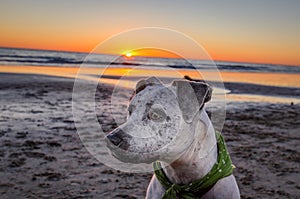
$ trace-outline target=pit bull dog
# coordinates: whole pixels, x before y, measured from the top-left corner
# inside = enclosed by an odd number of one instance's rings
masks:
[[[235,178],[232,173],[233,167],[221,134],[216,133],[208,116],[204,108],[205,103],[211,99],[212,90],[210,86],[203,82],[199,82],[183,80],[175,80],[169,85],[164,85],[156,77],[151,77],[137,83],[136,89],[128,107],[128,115],[127,122],[118,127],[106,136],[107,145],[115,157],[124,162],[139,163],[149,163],[154,162],[154,168],[155,172],[148,187],[146,199],[189,198],[212,198],[233,199],[240,198],[239,190]]]

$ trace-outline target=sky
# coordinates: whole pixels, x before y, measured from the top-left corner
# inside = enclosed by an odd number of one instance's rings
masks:
[[[88,52],[92,51],[95,47],[113,36],[127,30],[144,27],[160,27],[178,31],[192,38],[203,47],[214,60],[244,62],[296,65],[300,65],[300,0],[235,0],[212,1],[192,0],[181,1],[177,0],[152,1],[122,0],[39,0],[0,0],[0,47],[12,47],[42,49]],[[180,42],[176,43],[187,53],[188,58],[199,59],[197,52]],[[127,47],[120,42],[120,46],[115,46],[113,51],[103,49],[103,53],[119,53]],[[161,39],[168,45],[174,45],[174,41],[168,43],[168,37]],[[148,35],[143,38],[147,40]]]

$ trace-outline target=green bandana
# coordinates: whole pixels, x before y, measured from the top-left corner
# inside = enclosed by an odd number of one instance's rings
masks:
[[[162,199],[176,199],[176,195],[184,199],[193,199],[200,198],[212,188],[217,182],[219,180],[232,174],[234,167],[226,147],[224,139],[220,133],[216,132],[217,143],[218,149],[218,156],[217,161],[214,165],[210,172],[200,179],[185,185],[180,185],[172,183],[168,178],[162,168],[161,163],[157,161],[153,163],[153,165],[156,177],[161,184],[166,190],[165,194],[163,195]]]

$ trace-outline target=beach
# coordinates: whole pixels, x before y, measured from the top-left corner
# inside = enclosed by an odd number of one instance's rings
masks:
[[[76,131],[72,111],[72,95],[74,79],[67,77],[58,77],[43,75],[6,73],[0,73],[0,80],[0,159],[0,192],[1,198],[144,198],[151,174],[124,173],[106,166],[94,158],[83,145]],[[240,190],[242,198],[297,198],[300,194],[299,168],[300,134],[300,103],[289,103],[251,102],[231,101],[227,105],[225,125],[222,132],[226,141],[233,162],[236,167],[234,171]],[[98,120],[104,124],[103,128],[106,133],[116,127],[113,120],[105,110],[109,109],[109,103],[103,103],[100,109],[96,109]],[[101,83],[96,98],[103,100],[109,100],[113,87],[107,84]],[[254,85],[228,83],[227,86],[236,93],[249,90]],[[278,89],[278,95],[294,95],[299,89],[294,90],[284,89]],[[254,87],[259,90],[258,95],[269,91],[270,87]],[[128,96],[129,92],[124,88],[124,96]],[[117,109],[121,117],[125,117],[121,110]],[[273,87],[274,91],[279,87]]]
[[[300,199],[300,1],[187,1],[110,1],[1,1],[0,74],[0,199],[144,199],[153,174],[153,161],[161,161],[163,166],[170,164],[185,172],[167,171],[171,183],[184,182],[183,186],[172,185],[165,196],[180,194],[171,192],[192,191],[196,187],[211,187],[214,180],[229,173],[231,164],[242,199]],[[223,192],[229,184],[224,178],[224,187],[214,185],[215,197],[227,199],[227,193]],[[162,85],[154,86],[157,82],[150,77],[156,77]],[[224,150],[221,133],[228,150]],[[213,158],[218,159],[210,170]],[[189,179],[202,177],[192,183]],[[185,80],[195,82],[186,85]],[[188,168],[181,162],[189,162]],[[230,152],[231,162],[226,151]]]

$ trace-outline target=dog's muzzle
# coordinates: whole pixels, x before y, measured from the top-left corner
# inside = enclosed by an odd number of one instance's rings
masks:
[[[121,129],[117,128],[107,135],[105,141],[106,139],[106,141],[108,148],[113,149],[114,149],[118,148],[126,151],[129,147],[129,141],[131,137],[131,136],[127,134]]]

